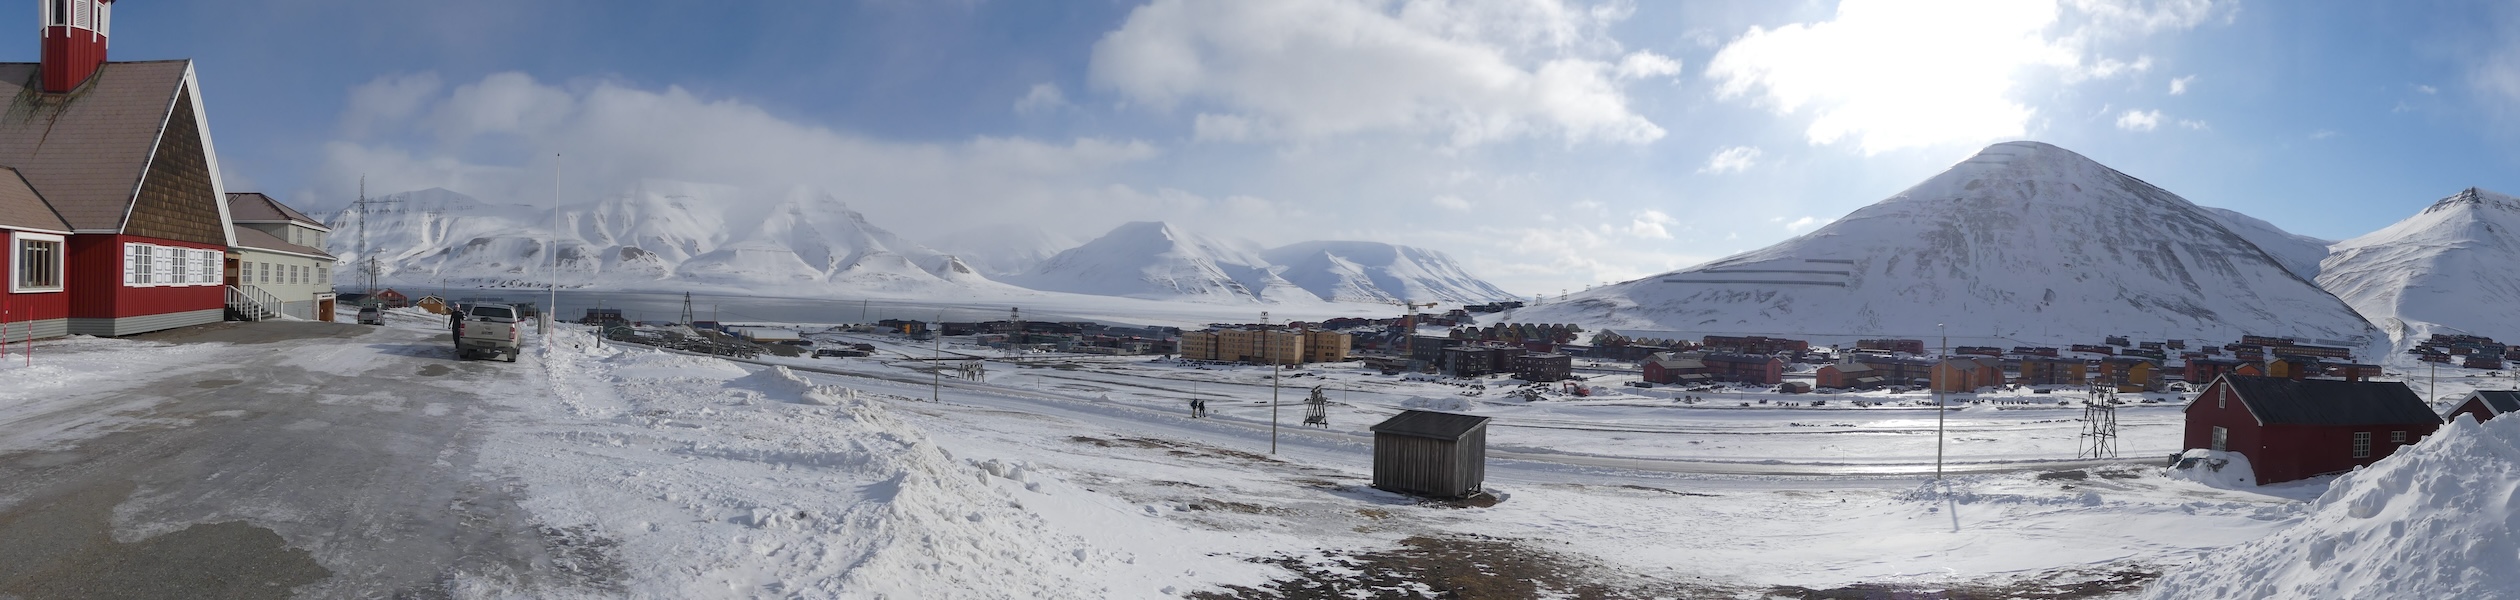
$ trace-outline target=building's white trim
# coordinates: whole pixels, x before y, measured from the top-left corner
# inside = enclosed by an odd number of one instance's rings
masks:
[[[184,90],[190,97],[201,147],[211,181],[213,198],[218,209],[220,221],[220,231],[225,237],[225,246],[236,246],[232,217],[226,200],[228,197],[221,168],[210,131],[206,105],[202,99],[193,62],[187,60],[183,78]]]
[[[7,285],[9,293],[57,293],[65,290],[68,277],[66,270],[66,256],[69,250],[64,235],[15,230],[7,239]],[[47,241],[55,244],[53,274],[56,280],[55,285],[48,287],[22,287],[23,274],[18,271],[22,262],[20,256],[23,241]]]

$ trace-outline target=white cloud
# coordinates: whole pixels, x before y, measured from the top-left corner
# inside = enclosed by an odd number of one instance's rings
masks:
[[[424,72],[416,74],[382,77],[352,88],[340,122],[343,133],[348,137],[357,138],[369,135],[374,127],[407,119],[422,109],[429,98],[440,91],[442,84],[435,73]]]
[[[2323,140],[2332,138],[2338,136],[2338,132],[2332,130],[2322,129],[2311,133],[2308,137],[2313,140]]]
[[[1699,172],[1720,174],[1741,172],[1753,167],[1762,153],[1760,149],[1753,147],[1737,146],[1722,149],[1710,155],[1708,162]]]
[[[1907,148],[1979,142],[2026,135],[2036,111],[2019,99],[2026,77],[2045,70],[2066,84],[2148,71],[2152,58],[2086,60],[2086,49],[2101,40],[2197,26],[2232,12],[2226,4],[2190,0],[2137,4],[2092,0],[2046,1],[1976,0],[1928,3],[1847,0],[1838,4],[1831,20],[1752,29],[1721,49],[1709,62],[1704,76],[1717,82],[1719,97],[1751,99],[1780,115],[1809,114],[1806,139],[1821,146],[1850,140],[1868,154]]]
[[[1090,82],[1158,112],[1191,105],[1198,137],[1211,140],[1304,140],[1373,132],[1442,136],[1455,148],[1526,136],[1558,136],[1569,142],[1646,143],[1666,135],[1663,129],[1630,110],[1620,82],[1678,73],[1678,61],[1647,52],[1623,53],[1605,29],[1628,16],[1623,4],[1581,9],[1555,0],[1492,0],[1461,3],[1306,0],[1247,2],[1228,0],[1157,0],[1134,10],[1123,25],[1095,43],[1089,67]]]
[[[1787,232],[1793,232],[1797,233],[1804,229],[1812,226],[1818,224],[1817,218],[1810,216],[1804,216],[1784,225]]]
[[[2132,131],[2143,131],[2147,132],[2155,130],[2160,123],[2162,116],[2158,110],[2148,111],[2129,110],[2122,114],[2116,121],[2116,126],[2120,129]]]
[[[1070,106],[1059,86],[1051,83],[1040,83],[1031,86],[1027,94],[1014,102],[1013,109],[1016,113],[1023,115],[1047,114]]]
[[[1468,211],[1472,209],[1472,203],[1457,196],[1449,195],[1440,195],[1433,198],[1430,202],[1439,207],[1457,211]]]
[[[2193,75],[2172,79],[2169,84],[2168,93],[2171,95],[2183,95],[2187,90],[2189,86],[2198,76]]]
[[[2428,95],[2432,95],[2437,94],[2438,90],[2434,86],[2419,84],[2415,86],[2416,91]]]
[[[1678,224],[1678,220],[1657,210],[1645,210],[1636,214],[1624,230],[1626,234],[1636,237],[1655,239],[1672,239],[1666,226]]]
[[[2209,124],[2201,120],[2185,119],[2181,119],[2177,121],[2180,126],[2192,130],[2206,130],[2210,129]]]

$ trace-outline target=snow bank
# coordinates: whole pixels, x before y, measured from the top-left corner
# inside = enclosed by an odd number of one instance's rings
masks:
[[[2253,469],[2245,455],[2233,452],[2204,449],[2191,449],[2182,454],[2178,464],[2169,469],[2168,477],[2195,482],[2211,487],[2222,489],[2247,490],[2258,486],[2254,478]]]
[[[1019,465],[960,461],[933,443],[925,432],[845,388],[816,385],[783,367],[756,372],[715,359],[580,343],[585,334],[567,327],[542,356],[560,403],[521,394],[516,408],[540,418],[512,425],[485,443],[483,457],[534,490],[524,503],[544,528],[617,543],[611,559],[622,571],[616,580],[596,584],[639,597],[799,596],[804,597],[1108,597],[1095,574],[1127,561],[1055,530],[1027,504],[1044,501],[1032,475]],[[524,596],[549,590],[514,590]]]
[[[2147,598],[2520,598],[2520,504],[2520,419],[2503,418],[2480,424],[2462,416],[2433,436],[2374,465],[2342,476],[2311,506],[2309,515],[2299,524],[2276,535],[2199,556],[2197,561],[2167,573],[2147,594]]]

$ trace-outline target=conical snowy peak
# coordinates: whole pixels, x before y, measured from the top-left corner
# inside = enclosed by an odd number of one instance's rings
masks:
[[[1057,254],[1027,274],[1008,278],[1013,283],[1039,290],[1163,299],[1188,299],[1218,302],[1252,302],[1261,298],[1244,279],[1259,279],[1267,264],[1236,245],[1179,230],[1164,222],[1133,222],[1122,225],[1086,244]]]
[[[1902,192],[1798,238],[1686,270],[1597,289],[1572,300],[1518,311],[1511,319],[1733,334],[1791,335],[1828,342],[1879,336],[1921,336],[1947,330],[1954,338],[1992,344],[2067,343],[2115,335],[2173,338],[2234,339],[2243,334],[2291,336],[2358,346],[2376,340],[2376,332],[2345,304],[2293,273],[2212,214],[2170,192],[2055,146],[2029,142],[1999,143]]]
[[[2464,209],[2490,209],[2520,212],[2520,202],[2510,196],[2488,190],[2471,187],[2451,196],[2439,200],[2425,209],[2424,213]]]
[[[2435,202],[2417,214],[2381,230],[2336,244],[2321,268],[2320,284],[2350,304],[2402,344],[2437,333],[2464,333],[2498,337],[2520,337],[2520,324],[2512,323],[2507,316],[2520,308],[2520,274],[2512,273],[2511,265],[2520,263],[2520,202],[2500,193],[2471,188]]]

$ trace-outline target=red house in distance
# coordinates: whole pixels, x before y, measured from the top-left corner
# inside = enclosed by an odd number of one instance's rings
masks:
[[[2228,451],[2246,455],[2259,485],[2297,480],[2371,464],[2439,429],[2441,419],[2403,383],[2226,375],[2212,382],[2186,409],[2184,448]]]
[[[2455,408],[2445,415],[2445,421],[2460,414],[2466,414],[2476,421],[2481,423],[2502,414],[2520,411],[2520,391],[2498,390],[2478,390],[2473,392]]]

